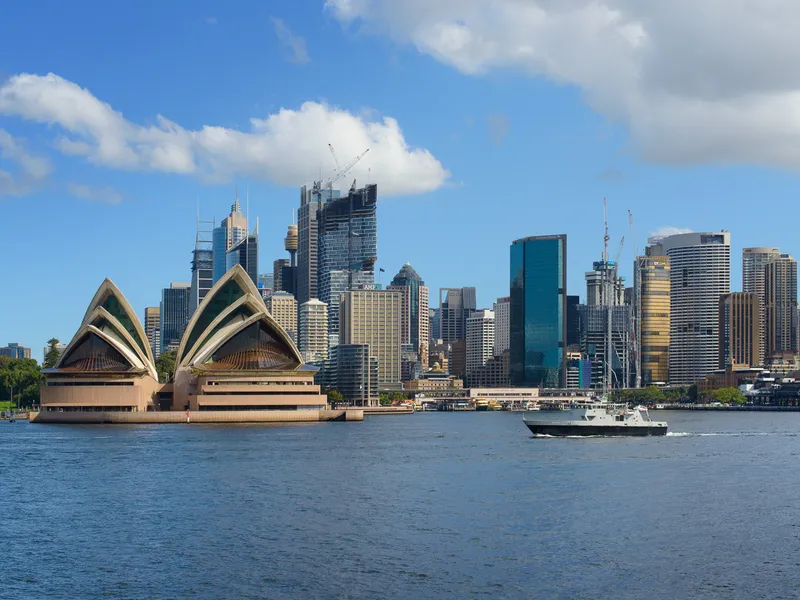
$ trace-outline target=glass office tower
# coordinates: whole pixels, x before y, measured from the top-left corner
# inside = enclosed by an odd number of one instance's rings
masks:
[[[510,251],[510,372],[512,384],[521,387],[566,387],[566,362],[565,358],[567,330],[566,261],[566,234],[528,237],[513,242]]]

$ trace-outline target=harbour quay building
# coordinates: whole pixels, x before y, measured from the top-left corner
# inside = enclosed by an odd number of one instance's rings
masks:
[[[108,278],[103,282],[91,302],[79,329],[53,369],[44,369],[45,382],[41,390],[41,420],[47,420],[47,413],[96,411],[133,412],[186,411],[297,411],[326,409],[327,398],[313,382],[317,368],[305,364],[292,339],[270,314],[258,290],[245,270],[237,264],[218,280],[199,305],[184,332],[176,357],[174,378],[171,383],[159,383],[155,362],[142,325],[120,290]]]

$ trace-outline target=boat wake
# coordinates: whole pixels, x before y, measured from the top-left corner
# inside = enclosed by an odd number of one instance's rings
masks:
[[[666,437],[741,437],[764,436],[772,436],[776,435],[787,436],[793,436],[798,435],[794,432],[782,432],[777,431],[773,432],[667,432]]]

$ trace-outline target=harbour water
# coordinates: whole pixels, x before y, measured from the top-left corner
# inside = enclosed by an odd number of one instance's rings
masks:
[[[670,435],[657,438],[536,439],[526,430],[519,413],[426,413],[400,417],[370,417],[360,424],[63,426],[0,422],[0,554],[4,562],[0,598],[644,598],[796,598],[800,587],[800,413],[716,413],[655,412],[670,424]]]

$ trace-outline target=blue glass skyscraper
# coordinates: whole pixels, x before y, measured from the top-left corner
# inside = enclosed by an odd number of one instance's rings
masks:
[[[348,195],[340,198],[328,198],[318,211],[319,258],[318,283],[319,299],[328,305],[329,334],[337,337],[339,329],[338,311],[339,307],[339,296],[350,287],[374,284],[374,267],[377,257],[377,220],[376,216],[377,186],[373,184],[360,189],[351,189]]]
[[[566,351],[567,325],[566,262],[567,247],[565,234],[528,237],[513,242],[510,251],[510,370],[512,385],[528,387],[566,387]]]

